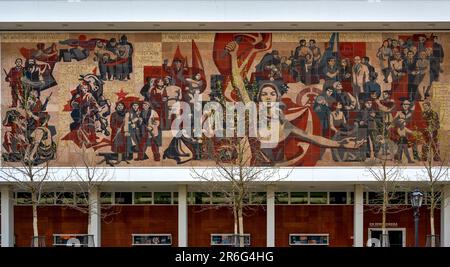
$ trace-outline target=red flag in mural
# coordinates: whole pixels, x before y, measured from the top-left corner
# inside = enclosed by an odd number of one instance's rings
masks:
[[[205,87],[206,89],[206,78],[205,69],[201,55],[199,50],[194,40],[192,40],[192,60],[191,75],[196,75],[198,72],[201,76],[201,80],[203,81],[203,91]]]

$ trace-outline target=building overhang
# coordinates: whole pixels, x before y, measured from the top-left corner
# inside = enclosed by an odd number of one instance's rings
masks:
[[[94,31],[218,31],[253,30],[282,31],[353,30],[381,31],[394,30],[450,30],[450,21],[448,15],[450,8],[450,2],[441,0],[424,1],[414,0],[349,0],[345,1],[331,0],[282,0],[278,1],[260,0],[150,0],[146,1],[140,0],[127,1],[121,0],[46,0],[42,1],[8,0],[0,0],[0,8],[3,12],[0,18],[0,31]]]

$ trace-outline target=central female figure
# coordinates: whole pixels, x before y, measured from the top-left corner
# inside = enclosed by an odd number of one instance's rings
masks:
[[[356,138],[348,138],[338,141],[325,138],[319,135],[321,131],[317,119],[311,110],[309,106],[300,106],[294,103],[288,98],[283,98],[278,85],[274,83],[268,82],[260,85],[256,99],[258,103],[264,102],[268,103],[275,102],[279,103],[279,108],[278,112],[266,112],[267,116],[271,116],[271,114],[277,114],[279,121],[278,138],[275,142],[272,137],[268,142],[266,136],[262,136],[256,140],[249,140],[252,150],[253,158],[253,163],[257,165],[273,165],[277,164],[291,166],[313,166],[321,156],[320,147],[335,148],[357,148],[361,146],[364,141],[356,141]],[[238,92],[241,101],[247,104],[251,99],[244,85],[243,77],[245,74],[239,65],[236,53],[239,45],[237,42],[233,41],[226,45],[225,50],[231,55],[231,62],[232,84],[234,88]],[[271,117],[266,120],[270,121]]]

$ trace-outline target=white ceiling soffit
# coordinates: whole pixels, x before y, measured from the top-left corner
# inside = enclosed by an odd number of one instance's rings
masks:
[[[0,30],[126,30],[149,31],[184,30],[200,31],[205,30],[320,30],[443,30],[450,29],[450,1],[440,0],[425,1],[413,0],[349,0],[345,1],[331,0],[306,1],[298,0],[154,0],[136,0],[132,1],[116,0],[50,0],[44,1],[0,0],[0,9],[3,13],[0,17]]]

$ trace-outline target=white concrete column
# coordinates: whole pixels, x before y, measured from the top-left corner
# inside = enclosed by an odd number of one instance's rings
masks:
[[[354,194],[354,221],[353,242],[353,246],[356,247],[363,247],[364,245],[364,229],[363,225],[364,205],[364,189],[362,185],[355,185]]]
[[[1,247],[14,247],[14,201],[13,192],[9,186],[2,186],[1,189]]]
[[[268,185],[266,189],[267,195],[267,208],[266,206],[267,213],[266,215],[267,219],[266,228],[267,226],[266,235],[266,243],[267,247],[275,247],[275,186],[273,185]]]
[[[101,245],[101,212],[100,193],[97,187],[94,187],[90,192],[89,197],[89,201],[91,206],[90,211],[90,226],[89,233],[87,234],[93,235],[94,246],[96,247],[100,247]]]
[[[450,185],[446,185],[445,187],[444,185],[441,203],[442,207],[441,208],[441,244],[442,247],[450,247]]]
[[[181,247],[187,247],[188,245],[188,220],[187,199],[187,185],[179,185],[178,188],[178,246]]]

